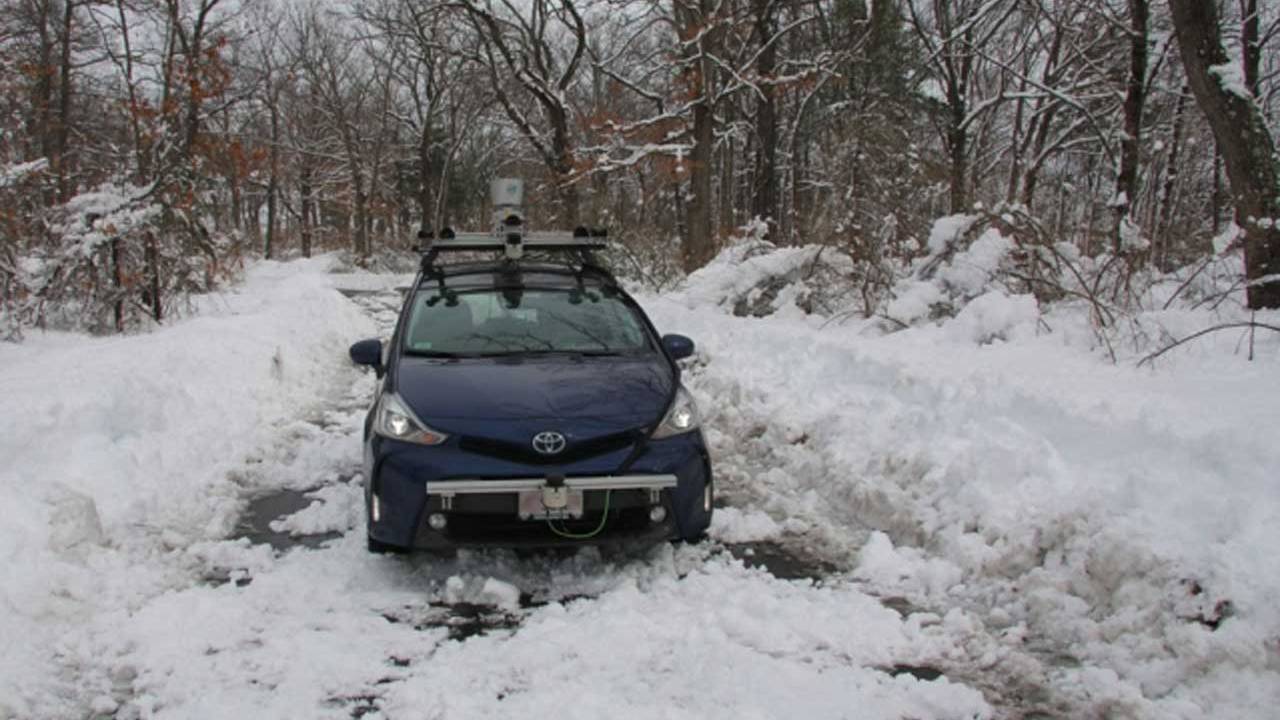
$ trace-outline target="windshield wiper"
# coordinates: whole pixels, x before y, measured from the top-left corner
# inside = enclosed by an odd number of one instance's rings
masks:
[[[403,353],[410,356],[433,358],[452,358],[467,357],[468,355],[445,351],[407,349]]]

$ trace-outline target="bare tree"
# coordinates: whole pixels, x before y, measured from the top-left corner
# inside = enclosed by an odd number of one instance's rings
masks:
[[[508,0],[462,0],[458,4],[470,17],[478,38],[477,60],[488,76],[492,92],[516,129],[535,150],[552,175],[560,201],[561,223],[576,224],[579,219],[579,199],[572,128],[573,114],[567,93],[577,77],[587,46],[587,32],[584,20],[573,0],[534,0],[525,7],[519,7]],[[525,98],[531,100],[541,113],[541,124],[527,113]],[[568,32],[569,38],[563,45],[556,39],[559,31]]]
[[[949,162],[950,210],[954,214],[967,210],[970,204],[969,195],[972,127],[980,118],[1002,100],[1002,93],[986,97],[979,96],[978,73],[984,50],[1001,30],[1017,5],[1010,2],[981,2],[977,0],[907,0],[913,29],[928,54],[929,64],[941,88],[937,98],[943,109],[942,133]]]

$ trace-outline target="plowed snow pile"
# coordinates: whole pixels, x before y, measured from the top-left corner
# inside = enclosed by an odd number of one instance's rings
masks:
[[[689,379],[711,427],[726,489],[781,518],[803,519],[838,552],[832,559],[885,595],[902,595],[924,608],[966,608],[1009,647],[1029,649],[1059,701],[1109,717],[1271,717],[1280,700],[1280,461],[1275,429],[1280,418],[1280,355],[1274,338],[1257,336],[1257,359],[1246,362],[1239,335],[1212,338],[1167,355],[1153,368],[1110,362],[1070,333],[1044,333],[1034,299],[995,292],[977,295],[955,317],[886,335],[872,322],[827,323],[823,317],[742,318],[708,310],[731,268],[711,266],[673,297],[643,299],[663,331],[687,333],[699,342],[700,354]],[[1052,325],[1085,322],[1061,313]],[[778,255],[779,265],[791,265],[792,249]],[[1201,328],[1216,321],[1204,312]],[[764,257],[749,272],[757,277]]]
[[[130,606],[182,579],[183,552],[194,543],[225,536],[236,519],[239,497],[233,471],[283,427],[308,411],[346,374],[345,355],[350,336],[373,333],[370,321],[331,289],[324,272],[331,260],[324,258],[287,265],[264,263],[254,268],[239,291],[205,300],[197,315],[151,334],[116,339],[32,333],[22,345],[0,344],[0,558],[0,634],[6,649],[0,656],[0,717],[53,717],[75,712],[87,691],[62,671],[60,657],[82,651],[71,632],[102,611]]]

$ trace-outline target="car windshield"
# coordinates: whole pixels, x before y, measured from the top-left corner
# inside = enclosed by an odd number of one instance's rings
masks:
[[[613,354],[640,350],[649,347],[643,325],[635,310],[617,297],[595,290],[509,289],[491,289],[444,294],[424,290],[416,296],[407,330],[404,348],[407,353],[432,356],[461,356],[523,354],[534,352],[562,352],[592,354]]]

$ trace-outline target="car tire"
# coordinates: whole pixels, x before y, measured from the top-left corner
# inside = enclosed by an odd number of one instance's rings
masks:
[[[367,536],[367,548],[370,553],[377,554],[407,554],[408,549],[400,546],[382,542],[370,536]]]

